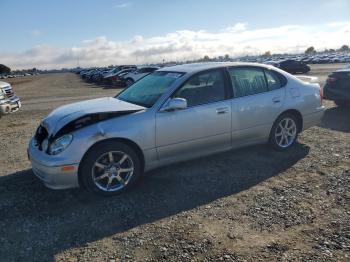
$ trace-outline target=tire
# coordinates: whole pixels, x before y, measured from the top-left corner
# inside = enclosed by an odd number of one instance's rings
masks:
[[[274,123],[270,132],[269,141],[270,146],[276,150],[283,151],[287,150],[294,145],[297,140],[298,136],[299,124],[297,119],[294,115],[289,113],[285,113],[278,117]],[[284,129],[281,128],[284,127]]]
[[[125,83],[126,85],[126,87],[128,87],[134,83],[134,81],[132,79],[128,78]]]
[[[143,172],[140,158],[133,148],[124,143],[113,141],[106,141],[95,146],[87,152],[81,164],[81,167],[79,171],[79,175],[84,185],[89,191],[105,196],[112,196],[128,190],[134,185]]]

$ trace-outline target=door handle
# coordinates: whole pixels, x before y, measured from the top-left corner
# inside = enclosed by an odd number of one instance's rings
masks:
[[[272,99],[273,103],[277,103],[281,102],[281,98],[279,97],[275,97]]]
[[[223,107],[225,108],[217,108],[216,111],[217,114],[224,114],[228,112],[229,112],[229,108],[227,107]]]

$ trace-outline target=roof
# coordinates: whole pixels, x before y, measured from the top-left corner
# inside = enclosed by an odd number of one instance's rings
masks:
[[[337,70],[334,72],[350,72],[350,68],[344,68],[342,69]]]
[[[219,68],[223,67],[234,66],[257,66],[261,67],[270,68],[271,66],[263,64],[256,63],[240,62],[209,62],[207,63],[199,63],[185,64],[167,67],[165,67],[158,70],[161,71],[179,72],[188,73],[193,73],[209,69]]]

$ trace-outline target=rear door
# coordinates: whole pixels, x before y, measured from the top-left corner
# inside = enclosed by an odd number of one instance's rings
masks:
[[[257,142],[268,138],[270,130],[274,121],[280,113],[285,97],[285,89],[279,75],[274,71],[256,67],[233,67],[228,69],[228,73],[231,79],[234,97],[231,102],[232,118],[232,141],[233,147]]]

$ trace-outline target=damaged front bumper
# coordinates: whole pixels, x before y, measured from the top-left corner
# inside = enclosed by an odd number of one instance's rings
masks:
[[[78,163],[68,164],[62,164],[61,161],[53,161],[53,156],[51,156],[42,151],[31,141],[28,148],[28,157],[32,165],[32,169],[34,174],[49,188],[54,189],[65,189],[79,187],[78,176],[78,169],[79,165]]]

